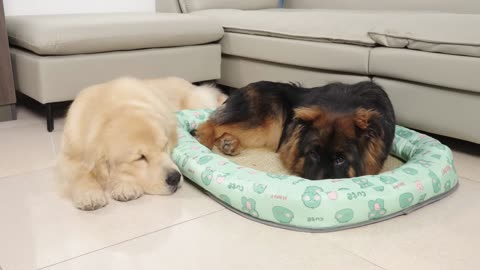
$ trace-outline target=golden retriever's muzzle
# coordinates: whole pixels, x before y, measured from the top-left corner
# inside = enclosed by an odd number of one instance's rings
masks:
[[[166,179],[166,182],[169,187],[169,188],[173,194],[178,188],[182,177],[181,175],[178,171],[174,170],[170,172],[169,172]]]

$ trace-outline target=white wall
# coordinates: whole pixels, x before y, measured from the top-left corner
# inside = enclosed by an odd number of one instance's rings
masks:
[[[27,15],[50,14],[60,14],[83,13],[98,13],[121,12],[155,12],[155,0],[3,0],[6,15]]]

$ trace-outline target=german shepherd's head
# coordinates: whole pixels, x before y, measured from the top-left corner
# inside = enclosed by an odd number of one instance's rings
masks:
[[[370,174],[375,174],[379,173],[388,154],[390,145],[384,145],[384,131],[380,120],[381,116],[379,112],[362,108],[357,108],[347,113],[331,111],[315,106],[310,107],[299,107],[294,110],[293,121],[288,125],[283,142],[279,150],[283,162],[286,167],[300,176],[313,180],[339,178],[347,178]]]

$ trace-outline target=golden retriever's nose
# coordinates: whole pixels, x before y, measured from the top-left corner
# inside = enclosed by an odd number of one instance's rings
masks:
[[[171,171],[167,176],[166,183],[170,186],[177,186],[179,183],[181,179],[181,174],[177,171]]]

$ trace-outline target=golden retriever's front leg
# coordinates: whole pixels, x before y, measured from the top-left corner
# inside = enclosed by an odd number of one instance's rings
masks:
[[[91,174],[88,173],[83,175],[79,175],[79,178],[73,179],[70,189],[73,202],[76,207],[82,210],[86,210],[88,211],[95,210],[104,206],[108,203],[108,201],[105,195],[102,187],[97,181]]]

